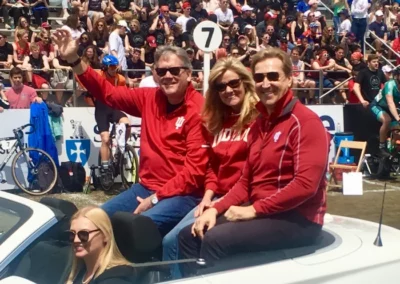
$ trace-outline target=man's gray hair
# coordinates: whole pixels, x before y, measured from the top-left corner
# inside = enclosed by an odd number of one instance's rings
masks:
[[[182,67],[185,67],[192,71],[192,65],[186,51],[183,49],[179,47],[173,46],[169,46],[165,45],[157,48],[155,52],[154,59],[155,64],[158,65],[158,61],[159,61],[161,57],[168,56],[173,54],[175,55],[182,61],[183,65]]]

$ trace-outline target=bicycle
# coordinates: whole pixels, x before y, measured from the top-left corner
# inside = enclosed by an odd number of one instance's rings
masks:
[[[58,174],[56,164],[48,153],[40,149],[25,147],[23,142],[24,134],[23,130],[27,127],[31,127],[31,132],[25,132],[26,135],[35,132],[33,124],[27,124],[13,130],[14,137],[0,138],[0,153],[4,154],[8,151],[7,155],[0,166],[0,172],[2,172],[4,168],[13,155],[15,155],[11,167],[12,176],[15,183],[20,189],[29,194],[37,196],[46,194],[51,191],[57,182]],[[0,178],[1,183],[7,183],[5,179]]]
[[[366,154],[364,160],[364,170],[370,177],[379,179],[380,178],[389,178],[391,173],[394,173],[394,175],[400,175],[400,128],[393,128],[388,133],[388,142],[387,149],[391,155],[390,157],[382,157],[376,154]]]
[[[105,178],[100,177],[100,184],[104,191],[109,191],[113,186],[115,182],[115,177],[121,176],[122,186],[126,189],[130,187],[133,183],[137,183],[139,181],[138,172],[139,163],[138,156],[133,146],[125,142],[125,147],[120,147],[124,145],[119,145],[118,140],[116,136],[116,123],[114,123],[112,129],[110,133],[110,139],[111,141],[109,147],[110,158],[108,172],[106,172],[109,176]],[[99,151],[98,164],[98,168],[102,170],[101,155]],[[136,127],[136,125],[127,125],[129,128]],[[119,135],[126,135],[123,133],[119,133]],[[125,148],[122,152],[121,148]]]

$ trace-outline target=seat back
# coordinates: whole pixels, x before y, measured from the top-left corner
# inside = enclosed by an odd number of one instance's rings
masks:
[[[121,252],[125,258],[134,263],[140,263],[153,261],[155,259],[160,259],[162,251],[162,238],[156,225],[149,217],[125,212],[116,212],[111,218],[115,240]]]

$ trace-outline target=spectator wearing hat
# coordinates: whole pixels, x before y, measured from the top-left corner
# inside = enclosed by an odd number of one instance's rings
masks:
[[[270,11],[264,14],[264,21],[259,22],[256,26],[256,28],[257,36],[260,37],[267,31],[267,26],[270,25],[275,26],[276,24],[277,16],[274,12]]]
[[[258,50],[259,48],[259,41],[257,36],[256,33],[255,27],[252,27],[254,26],[248,24],[248,25],[245,26],[244,35],[246,35],[249,41],[248,44],[249,47],[254,48]]]
[[[376,19],[369,26],[370,33],[372,33],[372,35],[370,35],[370,38],[373,42],[373,47],[374,45],[375,49],[379,49],[382,48],[382,40],[386,43],[388,39],[387,34],[388,28],[387,30],[387,25],[384,23],[383,18],[384,14],[383,14],[382,10],[376,10],[375,15]],[[376,40],[376,36],[380,38],[381,40],[377,39]]]
[[[219,5],[220,7],[214,11],[214,13],[217,17],[217,22],[221,29],[225,31],[228,31],[230,25],[234,22],[233,13],[231,9],[229,7],[229,1],[227,0],[221,0]]]
[[[164,45],[166,37],[170,35],[170,28],[168,23],[166,19],[160,15],[159,17],[155,17],[151,26],[149,29],[149,34],[153,35],[155,37],[157,45]]]
[[[126,34],[126,30],[128,26],[126,21],[124,20],[120,20],[117,24],[113,26],[113,29],[109,37],[109,46],[110,52],[108,53],[114,56],[118,59],[120,65],[119,66],[120,70],[126,70],[127,68],[127,64],[125,54],[125,49],[121,36],[125,36]]]
[[[351,4],[351,8],[350,10],[352,14],[352,29],[351,31],[355,34],[357,41],[361,42],[361,46],[363,49],[364,45],[364,37],[367,27],[367,20],[369,4],[368,5],[368,0],[354,0]]]
[[[204,9],[203,8],[203,2],[200,0],[196,0],[192,1],[192,6],[194,7],[191,11],[190,15],[198,22],[200,22],[208,19],[208,12]]]
[[[186,25],[189,20],[193,18],[190,16],[191,10],[191,4],[188,2],[184,2],[182,6],[183,12],[183,14],[177,18],[176,23],[181,25],[182,27],[182,31],[185,32],[186,30]]]
[[[321,45],[322,36],[320,32],[319,34],[319,29],[320,27],[318,23],[316,22],[312,22],[309,26],[309,30],[307,30],[304,34],[303,32],[303,36],[307,37],[315,46],[316,49],[320,47]]]
[[[391,80],[392,78],[392,73],[393,69],[390,65],[386,65],[381,68],[383,73],[384,73],[385,76],[387,81]]]
[[[354,69],[362,70],[363,69],[368,68],[367,64],[364,62],[364,58],[362,53],[357,51],[351,54],[350,61],[354,71]]]
[[[149,72],[150,67],[155,63],[154,60],[154,53],[156,49],[157,45],[156,39],[153,35],[149,35],[146,39],[145,52],[144,56],[146,68]]]
[[[339,30],[338,33],[340,37],[339,38],[340,42],[345,35],[351,31],[351,24],[350,17],[349,13],[347,9],[343,9],[343,10],[339,12],[340,20]]]
[[[307,0],[300,0],[299,2],[298,0],[297,7],[297,11],[303,13],[303,14],[310,9],[310,5],[309,7],[308,2]]]
[[[252,25],[253,21],[251,18],[252,11],[254,10],[253,8],[248,5],[243,5],[241,8],[242,12],[241,15],[236,18],[235,21],[236,22],[238,23],[240,28],[240,32],[243,33],[245,32],[245,27],[248,25]]]
[[[309,0],[308,4],[310,8],[310,9],[304,12],[304,16],[307,18],[310,13],[314,13],[315,20],[319,20],[322,16],[322,13],[319,11],[317,11],[319,2],[318,0]]]

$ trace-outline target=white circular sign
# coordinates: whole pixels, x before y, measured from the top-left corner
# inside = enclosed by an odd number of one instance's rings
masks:
[[[222,31],[218,25],[211,21],[204,21],[199,24],[196,27],[193,34],[195,45],[196,43],[197,47],[205,52],[211,52],[219,48],[222,41]]]

